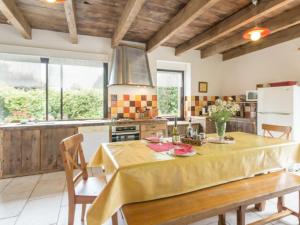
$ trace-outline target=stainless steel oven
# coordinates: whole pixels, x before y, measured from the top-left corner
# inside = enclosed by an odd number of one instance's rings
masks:
[[[140,138],[140,132],[139,125],[115,125],[117,126],[112,126],[112,139],[111,137],[112,142],[126,141],[133,140],[139,140]]]

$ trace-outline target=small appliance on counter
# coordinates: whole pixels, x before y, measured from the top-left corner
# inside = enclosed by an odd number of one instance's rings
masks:
[[[246,91],[246,100],[247,102],[252,101],[257,101],[258,97],[258,91],[256,90],[248,90],[250,91]]]

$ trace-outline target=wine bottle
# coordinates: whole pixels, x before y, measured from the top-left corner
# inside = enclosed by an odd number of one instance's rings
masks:
[[[172,140],[173,144],[178,144],[180,141],[180,137],[177,126],[177,117],[175,117],[174,121],[174,125],[172,133]]]

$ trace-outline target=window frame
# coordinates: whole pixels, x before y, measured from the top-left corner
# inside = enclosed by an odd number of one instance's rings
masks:
[[[45,86],[46,92],[46,120],[44,121],[75,121],[92,120],[96,120],[108,118],[108,64],[107,62],[103,63],[103,117],[101,118],[93,119],[89,118],[81,119],[63,119],[64,114],[63,107],[63,75],[61,71],[60,78],[60,119],[56,120],[49,120],[49,69],[49,65],[50,59],[48,58],[41,58],[40,57],[42,65],[43,63],[45,64],[46,72],[46,82]],[[60,65],[61,69],[62,71],[62,65]]]
[[[184,93],[185,89],[184,88],[185,84],[184,81],[185,75],[185,71],[183,70],[179,70],[163,69],[157,69],[157,72],[168,72],[181,73],[182,81],[181,93],[180,100],[180,117],[177,119],[181,120],[184,120]],[[170,116],[163,116],[157,115],[163,118],[165,118],[169,120],[169,121],[173,121],[174,119],[174,117]],[[158,77],[158,74],[157,75]],[[157,86],[158,88],[158,85]],[[158,93],[157,94],[158,96]]]
[[[60,114],[58,119],[54,120],[49,120],[49,63],[50,59],[46,57],[40,57],[40,61],[35,63],[40,63],[41,66],[44,65],[43,69],[45,73],[45,82],[44,86],[45,94],[45,113],[44,118],[46,118],[39,121],[43,121],[75,121],[92,120],[96,120],[108,118],[108,63],[106,62],[102,62],[103,64],[103,117],[95,118],[74,119],[63,119],[63,75],[61,72],[60,77]],[[9,60],[13,62],[15,61],[13,60]],[[62,70],[62,65],[60,65],[60,66]]]

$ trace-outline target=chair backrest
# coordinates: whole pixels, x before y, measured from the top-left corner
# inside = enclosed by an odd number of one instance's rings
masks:
[[[267,136],[267,134],[271,137],[275,137],[273,133],[271,132],[277,132],[281,133],[279,137],[280,138],[286,137],[287,140],[289,140],[290,134],[292,130],[292,128],[288,126],[283,126],[267,124],[262,124],[262,128],[264,131],[264,136]]]
[[[60,145],[60,149],[63,160],[63,164],[65,169],[69,198],[75,196],[75,184],[81,177],[84,181],[88,179],[87,165],[84,156],[81,144],[83,141],[83,135],[81,134],[76,134],[74,135],[69,137],[61,141]],[[75,176],[73,177],[74,173],[74,169],[78,169],[79,173]]]

